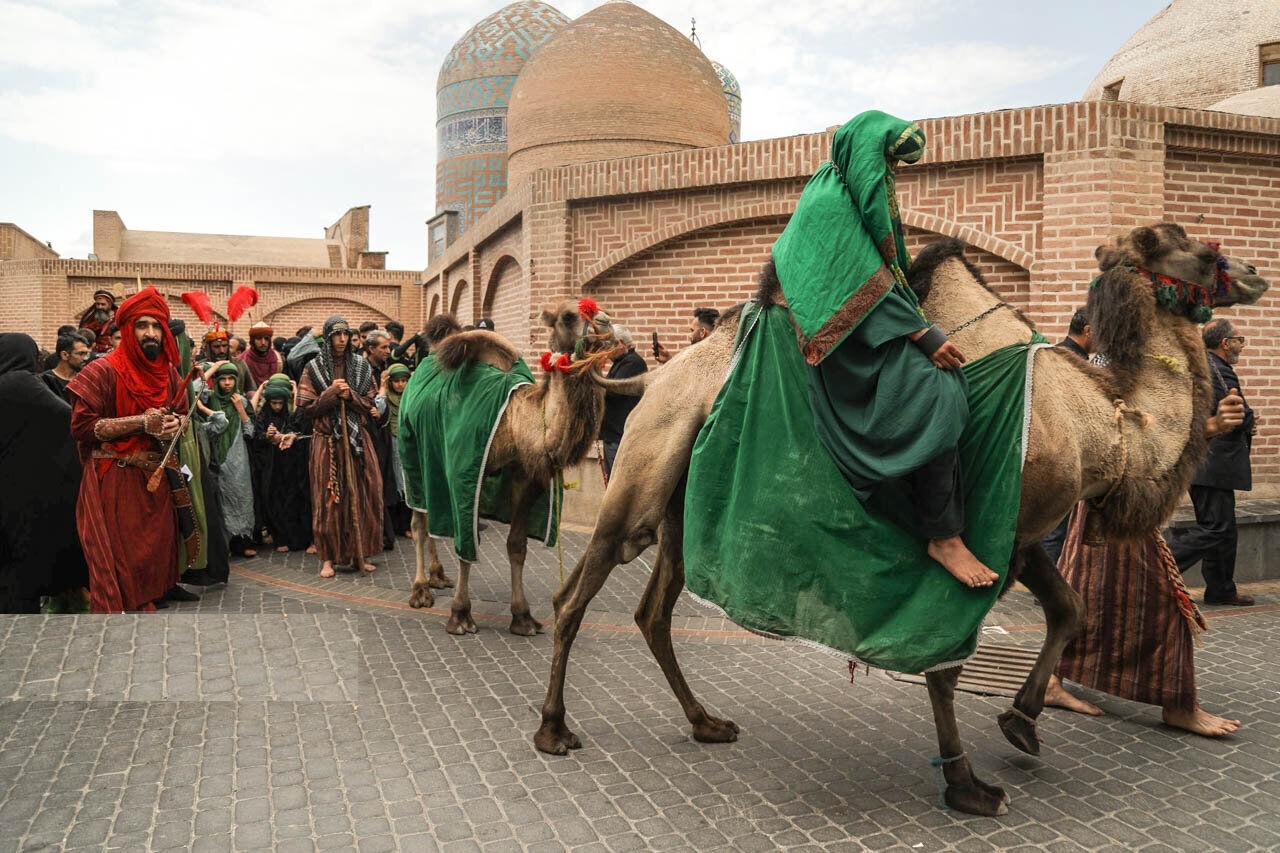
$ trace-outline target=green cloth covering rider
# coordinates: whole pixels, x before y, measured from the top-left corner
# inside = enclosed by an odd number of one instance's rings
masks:
[[[821,166],[805,187],[794,215],[771,251],[809,369],[808,388],[818,437],[860,499],[869,500],[877,484],[904,477],[910,482],[921,533],[929,542],[929,555],[969,586],[988,586],[998,577],[976,559],[963,543],[964,511],[956,445],[968,419],[965,378],[958,368],[966,359],[937,327],[930,327],[904,275],[910,261],[905,248],[895,189],[895,163],[919,161],[924,149],[924,135],[917,125],[878,111],[866,111],[835,131],[829,160]]]

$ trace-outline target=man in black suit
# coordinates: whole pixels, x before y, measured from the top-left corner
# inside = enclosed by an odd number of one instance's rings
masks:
[[[1084,307],[1076,310],[1069,324],[1068,336],[1056,346],[1071,352],[1085,360],[1089,360],[1092,344],[1092,330]],[[1062,551],[1070,515],[1068,514],[1051,533],[1042,540],[1044,546],[1052,561],[1056,564]]]
[[[1195,508],[1197,525],[1172,543],[1172,551],[1182,572],[1186,571],[1203,559],[1202,572],[1206,584],[1205,603],[1244,606],[1255,604],[1253,597],[1239,594],[1234,581],[1237,541],[1234,491],[1251,489],[1250,451],[1256,423],[1253,411],[1245,402],[1243,423],[1233,429],[1210,440],[1208,458],[1190,485],[1190,495]],[[1238,361],[1246,340],[1228,320],[1218,319],[1206,324],[1203,334],[1214,391],[1214,407],[1228,396],[1244,397],[1239,391],[1240,384],[1233,367]]]
[[[628,396],[607,391],[605,399],[605,411],[600,431],[600,438],[603,444],[605,473],[606,479],[610,476],[627,417],[641,399],[637,396]],[[630,331],[619,325],[614,325],[614,336],[618,342],[612,355],[612,364],[607,375],[608,379],[625,379],[647,372],[645,360],[635,352],[635,347]]]

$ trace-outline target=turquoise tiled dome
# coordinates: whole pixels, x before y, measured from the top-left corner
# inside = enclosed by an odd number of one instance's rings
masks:
[[[510,94],[518,73],[536,48],[569,23],[569,18],[555,8],[537,0],[519,0],[491,14],[467,31],[453,46],[441,66],[437,83],[437,169],[436,210],[458,210],[463,229],[506,192],[507,108]]]
[[[735,75],[726,67],[712,58],[711,63],[721,83],[730,119],[730,143],[738,143],[741,138],[741,112],[742,98],[740,85]]]

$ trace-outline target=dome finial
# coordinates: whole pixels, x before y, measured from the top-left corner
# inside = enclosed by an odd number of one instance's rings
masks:
[[[690,38],[693,43],[701,49],[701,43],[696,31],[696,18],[691,17],[691,31]]]

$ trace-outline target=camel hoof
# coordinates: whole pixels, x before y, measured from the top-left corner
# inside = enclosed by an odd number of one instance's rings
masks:
[[[428,586],[434,589],[449,589],[454,587],[454,581],[447,577],[442,570],[431,572],[428,579]]]
[[[434,606],[435,599],[430,589],[426,586],[414,583],[412,593],[409,602],[410,606],[414,608],[429,608]]]
[[[542,623],[533,618],[529,612],[522,613],[524,614],[513,615],[510,627],[510,632],[515,635],[531,637],[543,632],[544,627]]]
[[[696,741],[706,743],[727,743],[737,741],[740,730],[737,724],[732,721],[707,716],[701,722],[693,724],[692,735]]]
[[[581,749],[582,745],[579,737],[562,724],[556,724],[544,723],[535,735],[534,742],[535,746],[539,751],[549,754],[562,756],[567,754],[569,750]]]
[[[446,625],[446,629],[447,633],[457,636],[462,636],[469,633],[473,634],[478,632],[476,624],[472,618],[469,607],[462,610],[455,609],[451,611],[451,616]]]
[[[945,791],[944,799],[948,807],[957,811],[980,816],[994,817],[1008,813],[1010,798],[1001,788],[982,783],[975,787],[965,787],[958,785],[948,785]]]
[[[1030,722],[1012,710],[1008,710],[999,715],[998,722],[1000,728],[1009,742],[1023,752],[1035,756],[1040,755],[1040,743],[1034,722]]]

